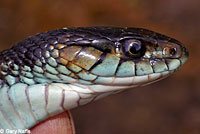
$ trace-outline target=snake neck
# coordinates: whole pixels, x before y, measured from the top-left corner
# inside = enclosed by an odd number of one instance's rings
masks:
[[[4,84],[11,86],[17,83],[23,83],[28,85],[41,84],[45,83],[48,84],[56,82],[57,83],[69,83],[68,79],[69,80],[73,80],[76,79],[71,77],[64,75],[66,74],[60,74],[60,72],[58,72],[52,64],[56,64],[52,62],[52,61],[56,60],[52,57],[40,59],[35,60],[34,63],[30,64],[24,63],[27,61],[23,61],[23,59],[18,58],[17,60],[13,60],[13,57],[19,56],[20,54],[16,52],[14,52],[11,48],[0,53],[0,75],[1,83]],[[60,68],[61,73],[64,69],[66,70],[64,66],[60,66],[61,70]],[[49,55],[49,51],[45,50],[46,55]],[[59,73],[59,77],[58,75]]]

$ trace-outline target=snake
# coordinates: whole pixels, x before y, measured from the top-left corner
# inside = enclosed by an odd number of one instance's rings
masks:
[[[165,78],[180,68],[188,59],[188,52],[182,43],[173,38],[142,28],[128,28],[106,27],[73,27],[69,28],[63,28],[40,33],[30,37],[17,43],[10,48],[0,52],[0,129],[20,130],[29,129],[48,118],[63,112],[94,101],[109,95],[117,93],[122,91],[128,89],[149,84]],[[22,132],[17,131],[16,134],[21,134]]]

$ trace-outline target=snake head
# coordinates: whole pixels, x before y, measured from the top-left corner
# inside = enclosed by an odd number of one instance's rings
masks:
[[[74,58],[70,59],[72,64],[81,67],[82,69],[78,74],[79,78],[81,78],[81,83],[95,84],[113,86],[138,86],[150,83],[158,80],[167,76],[177,70],[180,66],[184,64],[188,57],[188,53],[185,47],[178,41],[172,38],[145,29],[135,28],[118,28],[96,27],[97,28],[91,27],[93,28],[87,28],[73,29],[75,33],[81,34],[86,32],[86,38],[80,40],[73,45],[69,45],[61,54],[63,57],[68,57],[73,55]],[[68,55],[71,51],[73,54]]]
[[[10,85],[19,82],[25,83],[30,85],[40,83],[50,83],[54,82],[59,83],[76,83],[84,85],[94,85],[117,86],[140,86],[158,80],[167,76],[176,70],[182,65],[184,64],[188,57],[188,53],[185,47],[178,41],[169,37],[145,29],[135,28],[123,28],[101,27],[90,27],[86,28],[72,28],[60,29],[38,34],[22,41],[18,43],[10,49],[1,52],[1,77]]]

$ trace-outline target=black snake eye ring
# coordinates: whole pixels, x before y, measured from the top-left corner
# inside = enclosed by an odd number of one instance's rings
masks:
[[[146,49],[144,42],[143,42],[139,40],[133,39],[128,39],[130,40],[125,40],[123,46],[123,50],[125,55],[132,58],[138,58],[142,57],[145,53]]]

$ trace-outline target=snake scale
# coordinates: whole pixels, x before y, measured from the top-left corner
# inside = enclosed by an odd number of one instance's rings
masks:
[[[38,34],[21,41],[13,46],[9,49],[5,50],[0,53],[0,128],[3,130],[9,129],[10,130],[29,129],[45,119],[71,109],[99,99],[110,94],[116,93],[125,89],[145,85],[159,80],[168,76],[177,70],[180,66],[184,64],[188,57],[188,53],[185,47],[179,41],[161,34],[149,30],[138,28],[125,28],[103,27],[80,27],[78,28],[66,28],[54,30]],[[16,131],[19,134],[24,132]]]

